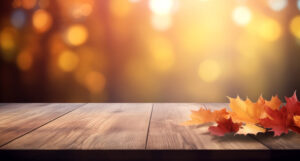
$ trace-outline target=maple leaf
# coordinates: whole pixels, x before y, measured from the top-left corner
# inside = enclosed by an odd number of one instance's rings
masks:
[[[262,133],[266,132],[266,129],[258,126],[254,124],[244,124],[246,125],[242,125],[238,132],[235,134],[243,134],[241,135],[253,134],[255,135],[260,132]]]
[[[293,117],[295,125],[300,128],[300,115],[295,116]]]
[[[286,101],[286,105],[285,105],[289,113],[293,115],[300,115],[300,103],[297,98],[296,93],[295,91],[292,97],[285,97]]]
[[[207,123],[209,122],[213,122],[219,120],[219,119],[227,116],[228,114],[228,113],[225,108],[224,108],[220,110],[216,110],[212,112],[212,111],[207,109],[201,108],[197,111],[193,111],[195,110],[190,111],[193,113],[190,116],[191,120],[189,120],[183,123],[183,125],[197,125]]]
[[[234,122],[241,122],[254,124],[259,123],[260,119],[263,118],[267,117],[265,110],[266,105],[272,109],[279,109],[281,104],[281,102],[278,96],[273,96],[270,101],[265,101],[261,95],[256,103],[247,98],[245,101],[241,100],[239,96],[238,97],[234,99],[229,97],[230,103],[230,108],[232,109],[232,113],[231,111],[230,114]]]
[[[272,110],[270,107],[266,107],[265,109],[269,117],[267,118],[261,119],[260,124],[266,128],[271,128],[271,131],[273,131],[275,136],[279,136],[283,133],[288,133],[289,129],[293,130],[295,132],[300,133],[299,118],[297,115],[300,115],[300,103],[298,100],[295,92],[292,97],[285,97],[286,101],[286,105],[281,108],[277,110]]]
[[[258,101],[254,103],[249,99],[247,98],[245,101],[241,100],[239,96],[235,99],[233,98],[229,98],[230,102],[230,108],[233,110],[230,113],[234,122],[242,122],[255,124],[259,122],[259,120],[262,116],[264,112],[264,107],[265,103],[263,98],[261,96]]]
[[[298,116],[294,116],[293,119],[293,123],[290,127],[290,129],[294,131],[295,132],[300,133],[300,115],[296,115]]]
[[[280,100],[277,95],[272,97],[268,102],[268,100],[264,100],[262,96],[260,96],[256,103],[247,98],[244,102],[239,96],[236,98],[229,98],[230,102],[230,107],[233,111],[227,112],[225,108],[219,110],[213,111],[201,108],[197,111],[192,111],[191,119],[183,124],[185,125],[194,125],[201,124],[209,122],[217,122],[217,126],[210,126],[209,129],[210,133],[214,135],[222,136],[228,133],[233,133],[245,135],[249,134],[253,134],[255,135],[261,132],[263,133],[268,130],[273,131],[275,136],[279,136],[284,133],[286,134],[291,130],[295,132],[300,133],[300,103],[298,100],[295,92],[292,97],[285,97],[286,101],[286,105],[281,106],[282,104]]]
[[[273,131],[275,136],[279,136],[283,133],[288,133],[289,126],[292,124],[291,121],[291,115],[289,115],[287,110],[286,106],[284,106],[281,109],[277,110],[272,110],[271,108],[267,107],[265,109],[267,113],[270,117],[266,118],[260,120],[260,124],[264,127],[267,128],[271,128],[271,131]]]
[[[209,129],[210,133],[214,135],[220,136],[224,136],[227,133],[232,133],[230,132],[236,133],[239,129],[242,124],[240,123],[233,123],[232,119],[231,118],[225,119],[227,118],[220,118],[217,122],[218,125],[216,126],[210,126]]]
[[[265,100],[265,102],[266,106],[267,106],[274,110],[279,109],[282,103],[280,99],[279,99],[277,95],[276,96],[272,96],[271,100],[269,101]]]

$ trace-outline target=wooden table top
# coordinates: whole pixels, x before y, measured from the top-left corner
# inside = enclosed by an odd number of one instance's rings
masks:
[[[217,149],[226,149],[224,150],[239,149],[268,150],[279,149],[300,149],[300,135],[293,133],[277,137],[262,135],[255,136],[251,135],[243,136],[239,136],[227,135],[223,137],[212,136],[208,132],[206,125],[198,126],[183,126],[179,124],[189,119],[190,110],[196,110],[202,107],[216,109],[229,106],[228,104],[218,103],[113,103],[8,103],[6,104],[0,104],[0,149],[4,150],[13,149],[43,149],[47,150],[68,149],[104,149],[123,150],[133,149],[137,150],[154,149],[198,149],[202,150]]]

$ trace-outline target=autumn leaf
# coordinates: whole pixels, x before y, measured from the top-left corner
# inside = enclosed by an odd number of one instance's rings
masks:
[[[221,118],[217,121],[218,125],[216,126],[210,126],[209,129],[210,133],[214,135],[220,136],[224,136],[227,133],[232,133],[230,132],[236,133],[239,129],[241,125],[241,123],[233,123],[232,119],[231,118],[225,119],[227,118]]]
[[[244,124],[246,125],[242,125],[238,132],[236,134],[246,135],[249,134],[253,134],[255,135],[259,133],[259,132],[263,133],[266,132],[266,129],[258,126],[254,124]]]
[[[300,115],[300,103],[297,98],[296,93],[295,91],[292,97],[285,97],[286,101],[286,105],[285,105],[287,109],[288,112],[293,115]]]
[[[185,125],[194,125],[201,124],[209,122],[216,122],[218,126],[210,126],[208,130],[211,134],[221,136],[225,135],[227,133],[232,133],[244,135],[251,134],[257,135],[259,133],[264,133],[268,130],[269,131],[273,131],[275,136],[279,136],[288,133],[290,129],[295,132],[300,133],[300,103],[298,100],[295,92],[292,97],[285,97],[286,103],[284,106],[277,95],[272,97],[270,100],[264,100],[261,95],[257,102],[253,102],[247,98],[244,102],[240,97],[234,98],[229,98],[231,111],[227,112],[225,108],[219,110],[213,111],[206,109],[202,108],[197,111],[192,111],[191,119],[183,124]]]
[[[293,119],[293,123],[291,127],[290,126],[291,130],[293,130],[295,132],[300,133],[300,115],[296,115],[298,116],[294,116]]]
[[[267,106],[274,110],[279,109],[282,103],[280,99],[279,99],[277,95],[276,96],[272,96],[271,100],[269,101],[265,100],[265,102],[266,106]]]
[[[212,111],[207,109],[201,108],[197,111],[193,111],[195,110],[190,111],[193,113],[190,116],[191,120],[184,122],[183,125],[197,125],[206,123],[210,122],[214,122],[220,118],[226,117],[228,114],[228,113],[225,108],[224,108],[220,110],[216,110],[212,112]]]
[[[271,131],[273,131],[275,136],[279,136],[283,133],[288,133],[289,127],[292,124],[291,115],[288,114],[288,111],[286,106],[283,106],[281,109],[277,110],[273,110],[269,107],[266,107],[265,109],[267,113],[271,118],[265,118],[260,120],[260,124],[264,127],[267,128],[271,128]]]
[[[227,118],[228,119],[229,118],[229,114],[226,109],[227,108],[224,108],[220,110],[215,110],[214,113],[215,121],[217,121],[223,118]]]
[[[232,109],[232,113],[231,111],[230,114],[234,122],[242,122],[246,123],[255,124],[259,123],[260,119],[263,118],[267,117],[265,110],[266,105],[272,109],[279,109],[281,104],[281,102],[278,96],[273,96],[270,101],[265,101],[262,96],[260,96],[257,102],[253,102],[249,99],[248,98],[244,101],[239,98],[241,97],[234,98],[230,98],[229,96],[230,104],[230,108]]]
[[[286,105],[281,108],[278,110],[273,110],[269,107],[266,107],[265,109],[269,117],[264,119],[261,119],[260,124],[266,128],[271,128],[271,131],[273,131],[275,136],[279,136],[283,133],[288,133],[289,129],[294,131],[295,132],[300,133],[299,120],[298,115],[300,115],[300,102],[297,100],[296,91],[292,97],[285,97],[286,101]]]
[[[295,125],[300,128],[300,115],[295,116],[293,117]]]
[[[254,103],[249,99],[247,98],[245,101],[241,100],[239,96],[236,98],[229,98],[230,102],[230,108],[233,110],[230,113],[234,122],[239,122],[250,123],[254,124],[258,123],[260,118],[263,116],[265,103],[264,99],[261,96],[258,101]]]

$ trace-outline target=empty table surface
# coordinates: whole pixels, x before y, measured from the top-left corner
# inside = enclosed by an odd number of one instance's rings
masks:
[[[5,104],[0,104],[0,149],[44,149],[48,150],[53,149],[113,149],[120,150],[137,149],[165,150],[172,149],[197,150],[222,149],[226,150],[243,149],[263,150],[274,149],[300,149],[300,135],[293,133],[278,137],[262,135],[255,136],[251,135],[243,136],[239,136],[227,135],[223,137],[213,136],[208,133],[208,125],[194,126],[182,126],[181,123],[189,119],[190,110],[196,110],[202,107],[213,109],[217,109],[228,106],[228,104],[222,103],[9,103]]]

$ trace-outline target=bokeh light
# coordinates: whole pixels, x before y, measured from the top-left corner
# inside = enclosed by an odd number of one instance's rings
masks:
[[[110,6],[109,8],[111,12],[114,16],[122,18],[125,17],[129,14],[131,9],[131,5],[129,1],[127,0],[110,0],[109,2]]]
[[[205,36],[203,36],[207,34],[203,31],[202,27],[203,29],[202,25],[196,24],[184,23],[181,28],[180,31],[179,33],[178,31],[178,35],[180,43],[180,44],[185,51],[189,53],[194,53],[201,50],[204,46],[205,40],[206,42],[208,38]]]
[[[28,9],[28,10],[34,8],[36,5],[37,0],[19,0],[23,2],[22,3],[23,8]]]
[[[216,61],[212,60],[209,59],[202,62],[199,66],[198,74],[200,78],[204,81],[209,83],[212,82],[216,81],[220,76],[221,72],[221,68],[220,66]]]
[[[79,59],[77,55],[73,52],[69,50],[66,50],[64,51],[60,54],[58,62],[58,67],[59,65],[60,69],[66,72],[70,72],[74,70],[77,66],[79,62]]]
[[[52,25],[52,17],[46,10],[40,9],[36,11],[35,11],[33,15],[33,20],[32,18],[33,25],[35,28],[37,32],[42,33],[48,31]]]
[[[90,1],[90,3],[75,3],[73,7],[72,8],[72,13],[73,17],[78,19],[80,18],[89,16],[92,13],[93,9],[93,3],[94,5],[93,1]]]
[[[86,28],[85,27],[85,26],[78,24],[70,26],[67,30],[66,37],[68,43],[72,45],[77,46],[82,44],[85,43],[88,37],[88,32]]]
[[[173,0],[149,0],[149,6],[151,11],[155,14],[161,14],[159,15],[165,14],[169,14],[173,12],[174,2]]]
[[[230,0],[226,1],[208,0],[114,0],[107,1],[90,0],[14,0],[10,1],[2,1],[0,12],[1,21],[0,26],[0,76],[4,79],[0,81],[0,99],[4,100],[8,97],[11,101],[18,97],[23,97],[16,100],[33,101],[53,100],[72,101],[108,101],[112,102],[129,101],[139,102],[144,101],[154,102],[158,101],[207,102],[223,102],[227,99],[223,96],[247,95],[251,98],[257,98],[258,94],[262,93],[268,96],[278,91],[289,91],[285,95],[299,89],[300,73],[298,69],[300,38],[300,1],[272,0],[251,1],[247,0]],[[31,100],[36,98],[42,100]]]
[[[252,17],[251,12],[248,7],[244,6],[239,6],[235,8],[233,12],[232,17],[235,23],[240,26],[244,26],[248,24],[250,22],[251,18]]]
[[[29,70],[32,66],[33,62],[33,57],[31,53],[27,51],[22,51],[17,57],[17,64],[19,68],[20,69],[24,71],[25,71]]]
[[[151,23],[154,28],[160,31],[165,31],[169,29],[172,25],[172,17],[169,15],[161,15],[153,14],[151,18]]]
[[[271,9],[275,11],[280,11],[284,9],[287,5],[288,4],[288,0],[268,0],[268,3]]]
[[[22,28],[24,25],[26,21],[26,14],[23,10],[19,9],[16,10],[12,13],[11,20],[12,25],[17,28]]]
[[[41,9],[43,9],[47,8],[50,4],[50,0],[39,0],[38,4]]]
[[[22,0],[13,0],[12,5],[13,8],[18,8],[22,6]]]
[[[151,38],[149,45],[150,57],[150,66],[154,68],[156,70],[160,72],[165,72],[169,70],[173,65],[175,60],[174,55],[174,53],[172,45],[169,40],[161,36]]]
[[[267,41],[274,41],[279,39],[279,38],[282,34],[282,30],[280,25],[277,21],[270,18],[268,18],[261,22],[262,23],[258,26],[257,26],[259,33],[260,36]]]
[[[93,94],[98,94],[102,92],[105,86],[106,82],[105,76],[102,73],[94,71],[92,71],[88,73],[85,78],[85,85],[89,91]]]
[[[291,33],[297,38],[300,39],[300,16],[298,16],[294,17],[291,21],[290,26]]]
[[[130,2],[135,3],[140,2],[140,0],[129,0]]]
[[[8,28],[4,28],[0,33],[0,40],[1,48],[4,54],[5,53],[10,53],[7,55],[12,55],[11,53],[15,50],[16,46],[16,31],[12,28],[6,27]]]

